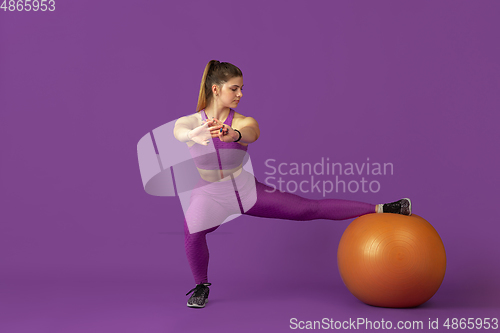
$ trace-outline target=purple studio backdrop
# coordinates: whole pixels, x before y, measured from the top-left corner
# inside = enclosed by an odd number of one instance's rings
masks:
[[[0,11],[0,203],[0,332],[34,332],[287,332],[306,327],[308,321],[372,322],[355,328],[367,331],[390,321],[393,329],[410,327],[417,331],[447,331],[460,326],[460,318],[472,318],[465,331],[495,330],[493,318],[500,318],[500,258],[498,213],[500,92],[499,1],[214,1],[54,1],[45,2],[46,11],[6,4]],[[143,189],[137,157],[137,141],[155,128],[195,111],[203,68],[210,59],[231,62],[244,72],[244,95],[236,111],[258,120],[262,136],[248,148],[257,180],[278,186],[279,176],[283,189],[311,199],[336,198],[378,203],[411,197],[414,213],[427,219],[441,236],[447,253],[447,271],[440,289],[428,302],[414,309],[391,309],[366,306],[346,289],[338,272],[336,252],[342,233],[352,220],[300,222],[240,216],[207,236],[210,250],[209,280],[212,284],[209,304],[202,310],[187,309],[185,293],[195,285],[184,251],[183,212],[178,197],[149,196]],[[378,163],[392,166],[383,174],[328,175],[315,176],[317,180],[345,181],[349,188],[340,186],[329,193],[296,189],[295,185],[311,175],[290,175],[290,163],[323,163],[372,167]],[[280,163],[282,173],[271,174]]]

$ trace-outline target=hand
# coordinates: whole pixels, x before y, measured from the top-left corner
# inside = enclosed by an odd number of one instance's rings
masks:
[[[223,123],[216,119],[212,119],[213,123],[218,125],[219,129],[217,135],[221,141],[226,142],[233,142],[238,139],[239,135],[236,131],[229,126]]]
[[[211,138],[219,137],[220,129],[224,126],[221,122],[215,119],[210,120],[206,120],[202,121],[202,125],[199,126],[188,132],[188,138],[196,143],[204,145],[208,145]]]
[[[208,123],[203,123],[202,125],[195,128],[189,131],[187,135],[189,140],[191,140],[195,142],[196,143],[207,146],[209,142],[211,137],[209,128]]]
[[[215,118],[213,118],[211,119],[202,121],[207,123],[205,124],[208,124],[209,128],[210,134],[212,138],[219,137],[219,135],[224,126],[227,128],[222,122]]]

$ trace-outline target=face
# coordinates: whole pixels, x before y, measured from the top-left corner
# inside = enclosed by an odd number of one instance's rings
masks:
[[[229,80],[224,84],[220,90],[218,88],[219,93],[218,100],[224,107],[237,108],[239,101],[242,97],[243,79],[242,77],[234,77]]]

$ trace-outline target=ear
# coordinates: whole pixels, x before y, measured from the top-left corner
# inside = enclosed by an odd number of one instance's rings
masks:
[[[214,95],[217,95],[219,92],[219,87],[215,84],[213,85],[212,86],[212,91]]]

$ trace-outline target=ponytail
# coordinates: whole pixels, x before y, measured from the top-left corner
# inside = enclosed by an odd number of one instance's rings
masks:
[[[213,95],[212,91],[212,87],[214,84],[220,87],[229,80],[234,77],[242,77],[242,73],[240,69],[234,65],[226,62],[220,62],[216,60],[210,60],[207,64],[204,71],[201,82],[199,95],[197,107],[196,111],[198,112],[206,108],[210,104]]]
[[[198,112],[206,108],[207,102],[207,96],[208,94],[206,90],[206,86],[207,78],[209,74],[212,70],[213,73],[213,68],[212,68],[216,63],[220,62],[216,60],[210,60],[207,64],[204,71],[201,82],[200,90],[199,94],[197,107],[196,111]]]

